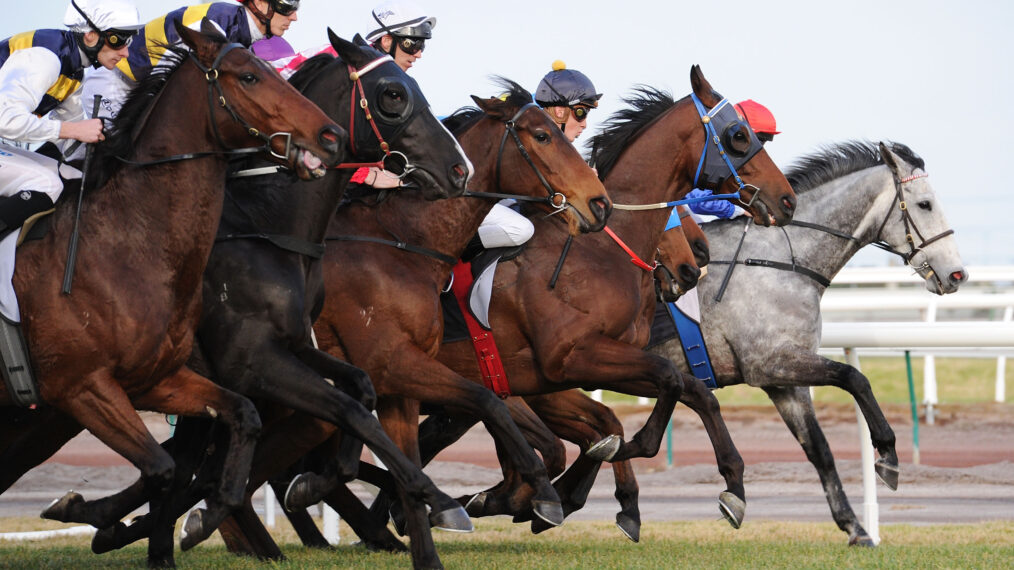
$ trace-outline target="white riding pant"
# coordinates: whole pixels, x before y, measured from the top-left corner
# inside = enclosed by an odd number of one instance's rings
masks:
[[[57,173],[58,162],[45,156],[6,144],[0,142],[0,197],[10,197],[21,191],[32,191],[44,193],[56,203],[64,187]],[[20,318],[17,301],[11,282],[15,265],[15,251],[20,230],[15,230],[0,241],[0,313],[13,322],[20,322]],[[63,175],[69,178],[80,177],[80,172],[71,167],[63,165]]]
[[[504,205],[504,201],[495,204],[479,226],[478,231],[483,247],[487,248],[510,247],[518,246],[528,241],[534,233],[534,227],[531,221],[512,209]]]

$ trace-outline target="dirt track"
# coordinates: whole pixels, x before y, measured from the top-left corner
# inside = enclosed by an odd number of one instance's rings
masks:
[[[976,522],[982,520],[1014,520],[1014,423],[1009,405],[982,405],[940,408],[935,426],[920,425],[921,465],[912,465],[912,428],[907,408],[897,407],[884,410],[896,432],[902,464],[900,490],[891,492],[879,484],[880,517],[883,523]],[[829,512],[815,472],[773,408],[736,408],[722,411],[732,435],[746,463],[747,519],[829,521]],[[653,520],[718,519],[717,497],[724,487],[716,471],[710,443],[699,421],[687,409],[678,409],[674,437],[674,469],[666,469],[666,449],[655,458],[634,461],[641,489],[640,504],[645,524]],[[93,499],[123,487],[137,476],[135,470],[89,435],[83,433],[46,463],[28,474],[0,498],[0,516],[36,516],[47,503],[72,488]],[[476,427],[425,471],[447,492],[454,495],[476,492],[500,480],[490,438],[484,431]],[[843,482],[859,518],[864,517],[860,456],[854,408],[847,406],[819,408],[819,418],[834,453]],[[596,483],[587,507],[572,517],[585,520],[612,520],[616,512],[611,471],[603,470]],[[619,409],[629,437],[646,418],[647,408],[634,407]],[[168,427],[160,416],[147,416],[148,425],[159,438],[168,434]],[[568,457],[573,457],[577,449],[568,447]]]

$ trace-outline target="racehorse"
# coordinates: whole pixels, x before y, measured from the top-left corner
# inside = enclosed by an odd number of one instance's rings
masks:
[[[401,454],[363,404],[372,408],[375,395],[364,372],[313,348],[309,326],[324,300],[320,266],[326,229],[350,176],[335,170],[319,181],[295,184],[288,173],[248,177],[244,169],[229,183],[219,234],[204,276],[204,310],[198,335],[202,365],[218,383],[251,397],[300,411],[337,425],[368,443],[414,500],[423,500],[433,508],[434,523],[456,529],[470,528],[466,515],[451,498],[439,492],[427,478]],[[429,199],[462,193],[472,169],[455,140],[432,114],[419,86],[388,57],[371,48],[342,40],[329,31],[331,42],[341,59],[325,54],[306,61],[290,82],[350,132],[356,161],[388,161],[388,153],[396,154],[407,186],[403,191]],[[144,536],[150,521],[145,518],[128,526],[117,522],[144,500],[134,491],[110,501],[88,503],[73,502],[46,512],[52,518],[85,522],[107,529],[97,536],[92,548],[105,551]],[[181,545],[185,551],[207,537],[220,523],[199,508],[186,520]],[[415,562],[423,567],[439,564],[426,525],[413,540]],[[176,502],[179,515],[202,498],[199,484]],[[203,453],[204,446],[177,446],[178,451]],[[197,428],[181,423],[177,430],[180,437]],[[217,474],[212,467],[201,470],[203,478]],[[332,379],[343,391],[324,380]]]
[[[307,178],[323,173],[322,160],[331,165],[342,157],[346,133],[284,81],[270,67],[237,44],[229,44],[205,21],[200,34],[177,25],[178,33],[191,51],[173,49],[175,65],[159,68],[137,86],[120,113],[105,147],[98,145],[95,160],[101,172],[89,176],[80,219],[79,267],[71,294],[62,294],[60,278],[51,268],[66,259],[66,243],[76,215],[71,201],[58,204],[50,232],[41,240],[23,245],[13,283],[26,318],[25,329],[44,406],[38,417],[55,421],[30,421],[16,438],[5,437],[0,488],[5,490],[26,471],[48,457],[83,426],[140,470],[145,486],[153,496],[151,510],[157,531],[149,542],[149,565],[173,565],[172,523],[160,497],[173,479],[174,462],[147,430],[134,409],[221,419],[228,426],[230,448],[215,495],[209,498],[210,511],[227,511],[239,504],[260,422],[253,405],[245,398],[220,387],[185,366],[191,350],[201,304],[201,276],[211,250],[223,200],[227,158],[238,153],[269,152]],[[12,401],[5,388],[0,401],[8,405]]]
[[[683,378],[669,360],[644,352],[655,298],[651,266],[642,260],[653,258],[662,235],[666,213],[661,210],[614,214],[610,226],[627,246],[623,247],[596,233],[576,239],[566,260],[558,261],[560,250],[551,229],[538,227],[525,253],[499,267],[491,307],[491,320],[513,395],[530,395],[573,388],[604,389],[658,398],[646,424],[629,442],[610,436],[588,451],[596,459],[613,461],[656,454],[673,407],[683,391]],[[728,115],[716,118],[728,102],[716,94],[696,66],[691,70],[692,96],[678,101],[656,91],[645,89],[592,140],[598,171],[617,204],[635,203],[666,204],[684,195],[701,180],[724,193],[737,188],[753,192],[744,203],[753,213],[757,224],[790,221],[796,197],[747,125]],[[469,378],[478,378],[477,361],[465,342],[443,345],[439,359]],[[707,165],[707,156],[734,156],[739,160],[715,168]],[[487,511],[479,495],[469,507],[470,514],[497,514],[496,508]],[[733,481],[728,491],[742,501],[741,481]],[[693,385],[693,397],[714,397]],[[559,275],[555,288],[546,287],[554,273]],[[711,136],[709,129],[719,129],[722,134]],[[726,148],[710,148],[723,140]],[[633,260],[642,271],[628,267]]]
[[[746,237],[740,220],[710,222],[704,226],[712,252],[715,275],[698,286],[702,317],[702,330],[719,387],[744,383],[764,389],[819,474],[835,523],[848,534],[850,544],[872,546],[873,541],[859,522],[845,494],[827,442],[816,419],[808,386],[837,386],[853,395],[869,426],[874,446],[880,455],[875,471],[890,489],[897,489],[898,465],[894,434],[875,399],[868,379],[855,368],[817,355],[821,333],[820,300],[829,282],[859,249],[871,243],[897,254],[925,279],[926,289],[940,295],[954,292],[967,278],[941,206],[927,178],[924,161],[904,145],[850,142],[834,145],[798,160],[785,174],[800,197],[795,221],[780,229],[754,229]],[[677,338],[650,350],[688,369]],[[715,301],[724,271],[735,271],[721,302]],[[758,296],[773,301],[768,304],[757,304]],[[733,254],[742,240],[742,249],[737,260]]]

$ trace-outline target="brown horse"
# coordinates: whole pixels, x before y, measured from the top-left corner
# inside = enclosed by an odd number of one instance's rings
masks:
[[[600,233],[581,237],[571,249],[554,290],[546,286],[559,263],[558,237],[540,222],[526,252],[500,267],[494,287],[491,319],[513,394],[528,395],[575,388],[604,389],[658,398],[645,426],[630,442],[608,437],[589,451],[596,459],[614,460],[656,454],[669,418],[685,382],[670,361],[645,352],[655,297],[651,272],[629,268],[632,256],[651,260],[661,239],[666,213],[659,211],[619,213],[609,225],[629,246],[623,250]],[[706,135],[701,115],[714,118],[706,109],[718,110],[726,106],[695,66],[691,72],[694,97],[705,109],[699,115],[691,98],[677,101],[654,91],[642,90],[644,97],[632,101],[635,109],[615,116],[605,131],[594,138],[600,176],[619,202],[630,200],[637,204],[667,202],[680,198],[692,188],[707,154],[719,154],[708,148],[712,140],[726,140],[728,152],[744,158],[733,172],[706,177],[723,193],[736,189],[735,181],[745,181],[743,188],[753,191],[745,204],[760,224],[772,218],[781,225],[789,221],[796,201],[790,186],[761,147],[749,127],[733,120],[719,137]],[[466,342],[443,345],[438,359],[469,378],[479,378],[475,356]],[[484,514],[483,504],[472,504],[470,514]]]
[[[66,259],[66,244],[74,219],[73,203],[58,204],[51,231],[40,241],[27,243],[20,252],[14,283],[26,318],[25,327],[42,398],[44,418],[57,410],[67,416],[23,435],[40,436],[51,430],[52,438],[5,438],[0,489],[7,489],[24,472],[54,452],[80,428],[71,425],[70,417],[136,466],[155,497],[173,480],[174,461],[150,434],[134,409],[217,418],[229,426],[231,447],[216,494],[209,501],[209,509],[228,509],[239,505],[260,420],[250,401],[222,388],[187,368],[201,303],[201,277],[211,249],[222,205],[227,159],[236,149],[260,143],[306,178],[322,173],[320,156],[330,165],[340,159],[345,133],[319,109],[282,80],[269,66],[236,44],[229,44],[205,21],[202,34],[178,26],[177,31],[192,51],[174,50],[182,62],[168,70],[157,70],[134,91],[118,118],[106,152],[95,157],[102,171],[103,185],[84,194],[78,267],[72,295],[61,294],[60,275],[52,270]],[[163,515],[160,499],[150,505],[160,533],[149,542],[149,564],[172,565],[172,521]],[[129,152],[132,164],[117,167],[115,157]],[[4,389],[0,402],[12,401]]]
[[[443,335],[439,294],[446,285],[450,270],[494,202],[503,192],[539,198],[554,224],[574,232],[601,228],[611,205],[600,182],[543,111],[531,104],[531,95],[513,82],[504,82],[509,91],[506,99],[474,99],[481,108],[455,115],[461,144],[475,161],[475,174],[469,186],[496,193],[432,202],[407,193],[394,193],[378,205],[370,198],[343,206],[334,218],[331,232],[345,236],[329,245],[325,258],[325,279],[329,293],[315,329],[320,347],[368,371],[378,393],[378,414],[392,437],[413,460],[419,461],[415,437],[419,403],[402,404],[406,398],[449,405],[488,417],[492,431],[498,431],[515,447],[528,451],[519,454],[518,462],[536,487],[545,491],[534,508],[549,519],[562,520],[556,495],[537,457],[525,443],[495,394],[445,369],[432,359]],[[306,417],[292,416],[264,435],[250,480],[250,491],[334,434],[334,426]],[[226,527],[231,547],[271,557],[277,550],[258,522],[246,512]]]

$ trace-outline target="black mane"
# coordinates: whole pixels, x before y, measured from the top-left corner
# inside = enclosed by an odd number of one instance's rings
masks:
[[[166,51],[163,60],[131,90],[111,126],[106,125],[106,140],[101,144],[94,145],[93,174],[89,175],[88,189],[97,189],[124,164],[117,157],[130,158],[135,145],[135,137],[142,127],[152,106],[158,100],[158,96],[175,72],[182,66],[189,54],[185,47],[178,46],[160,45]]]
[[[479,108],[470,106],[460,108],[442,120],[443,124],[452,134],[457,135],[467,130],[485,116],[484,112]],[[494,80],[497,85],[506,91],[499,97],[515,110],[519,110],[526,105],[533,102],[532,94],[525,89],[520,84],[501,76],[495,76]]]
[[[883,164],[878,145],[869,141],[849,141],[821,147],[816,152],[796,159],[785,172],[786,178],[797,194],[805,192],[830,181],[862,170]],[[890,142],[886,145],[903,160],[916,168],[924,169],[925,165],[924,160],[913,152],[909,147],[900,143]]]
[[[648,126],[677,103],[670,93],[647,86],[641,85],[634,89],[634,95],[623,100],[629,107],[615,112],[603,125],[602,130],[588,141],[587,145],[591,150],[590,162],[597,170],[600,179],[604,179],[616,163],[619,157],[632,140]]]
[[[302,92],[319,71],[338,60],[339,59],[327,52],[323,52],[309,58],[302,63],[294,74],[288,80],[291,85],[301,92]]]

